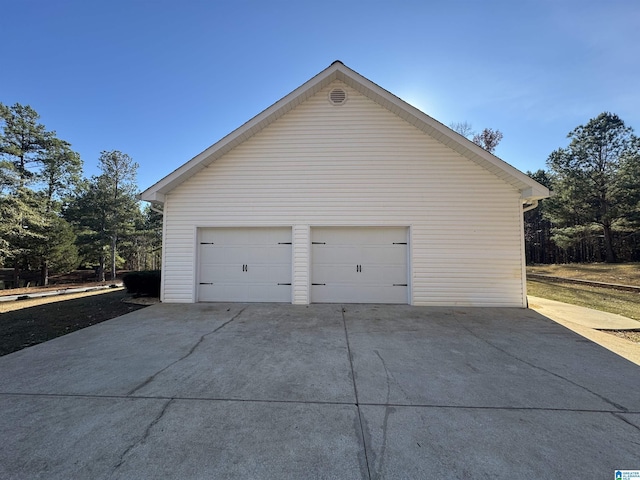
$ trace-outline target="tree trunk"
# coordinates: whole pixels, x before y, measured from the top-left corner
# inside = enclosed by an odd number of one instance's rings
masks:
[[[111,280],[115,282],[116,276],[116,253],[117,235],[113,235],[112,237],[111,250]]]
[[[48,262],[47,260],[43,260],[41,266],[41,285],[43,286],[47,286],[49,281],[48,273],[49,274]]]
[[[20,283],[20,273],[19,260],[16,258],[14,265],[13,278],[13,288],[20,288],[19,281]]]
[[[617,259],[613,247],[611,226],[607,224],[603,224],[603,232],[605,252],[605,259],[606,263],[616,263]]]
[[[97,272],[97,281],[100,282],[104,282],[105,280],[105,257],[104,253],[101,253],[99,260],[99,264]]]

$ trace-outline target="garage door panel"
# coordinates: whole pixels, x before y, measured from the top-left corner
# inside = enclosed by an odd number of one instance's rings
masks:
[[[276,302],[291,302],[291,265],[292,257],[291,228],[251,228],[214,228],[200,229],[198,301]]]
[[[329,283],[345,283],[354,284],[358,283],[359,275],[355,265],[332,264],[318,265],[314,264],[312,271],[312,283],[320,283],[324,284]]]
[[[365,286],[356,284],[350,285],[338,285],[314,286],[313,301],[316,303],[375,303],[398,304],[407,304],[407,299],[406,287],[394,287],[390,288],[378,286]],[[372,301],[359,300],[361,299],[375,299]]]
[[[312,229],[312,273],[311,298],[312,302],[367,303],[408,303],[408,241],[408,229],[403,227],[322,227]]]
[[[225,301],[234,302],[245,302],[246,293],[243,289],[241,284],[236,284],[230,283],[226,285],[200,285],[200,296],[208,301],[215,302]]]
[[[291,266],[286,264],[278,265],[253,265],[251,264],[246,267],[251,278],[251,283],[262,284],[266,284],[291,283]]]
[[[285,263],[290,265],[291,261],[291,245],[276,245],[250,246],[243,252],[244,263],[254,265],[259,264],[261,265],[277,263],[281,264]]]
[[[400,245],[386,244],[388,245],[363,246],[361,250],[360,261],[361,264],[394,265],[400,265],[404,267],[406,265],[407,257],[407,250],[406,245]]]
[[[219,284],[223,283],[230,284],[236,284],[244,282],[244,274],[241,264],[226,265],[222,264],[205,264],[200,267],[201,272],[200,277],[200,282]]]
[[[289,303],[291,300],[291,287],[288,285],[279,285],[269,284],[259,285],[253,284],[247,286],[247,295],[251,302],[278,302]]]
[[[407,228],[381,227],[313,227],[313,242],[324,242],[328,244],[358,245],[383,244],[398,242],[402,243],[407,242]]]
[[[371,265],[369,266],[363,266],[361,274],[361,283],[365,285],[374,285],[387,286],[391,287],[398,284],[407,284],[407,272],[405,266],[393,266],[381,265],[379,266]]]
[[[312,246],[314,264],[318,265],[327,264],[344,264],[351,263],[354,265],[358,264],[360,253],[360,248],[350,245],[334,244],[326,245],[316,244]]]
[[[244,259],[244,250],[239,246],[211,245],[201,244],[200,249],[200,264],[214,264],[222,262],[233,264],[233,263],[242,264]]]

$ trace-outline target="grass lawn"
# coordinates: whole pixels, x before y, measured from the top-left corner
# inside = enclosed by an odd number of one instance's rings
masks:
[[[605,288],[536,279],[528,279],[527,284],[527,293],[530,295],[608,312],[622,315],[633,319],[640,320],[640,293],[622,291]]]
[[[527,266],[527,273],[555,276],[566,278],[597,281],[601,282],[636,286],[640,286],[640,263],[634,262],[635,263],[613,264],[600,263],[586,264],[563,264],[543,265]]]
[[[121,302],[127,295],[123,289],[114,291],[83,293],[63,296],[59,296],[0,303],[0,355],[4,355],[57,337],[125,314],[145,307],[141,305],[137,305]]]
[[[538,278],[528,278],[527,283],[528,294],[534,296],[592,308],[598,310],[619,314],[633,319],[640,320],[640,294],[599,287],[560,282],[553,282]],[[636,286],[640,286],[640,263],[612,264],[601,263],[585,264],[560,264],[527,266],[527,273],[546,275],[564,278],[587,280]]]

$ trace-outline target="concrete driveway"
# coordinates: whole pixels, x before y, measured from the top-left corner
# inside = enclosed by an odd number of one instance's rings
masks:
[[[452,478],[613,478],[615,469],[640,469],[640,368],[533,311],[520,309],[426,308],[405,306],[217,304],[175,305],[157,305],[0,358],[0,478],[92,479],[149,478],[363,479]]]

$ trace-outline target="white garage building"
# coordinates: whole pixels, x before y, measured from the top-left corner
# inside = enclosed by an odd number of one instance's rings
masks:
[[[213,301],[317,303],[406,303],[415,305],[526,306],[523,211],[549,195],[548,190],[527,176],[339,62],[334,64],[142,193],[140,197],[164,210],[162,302],[206,302]]]

